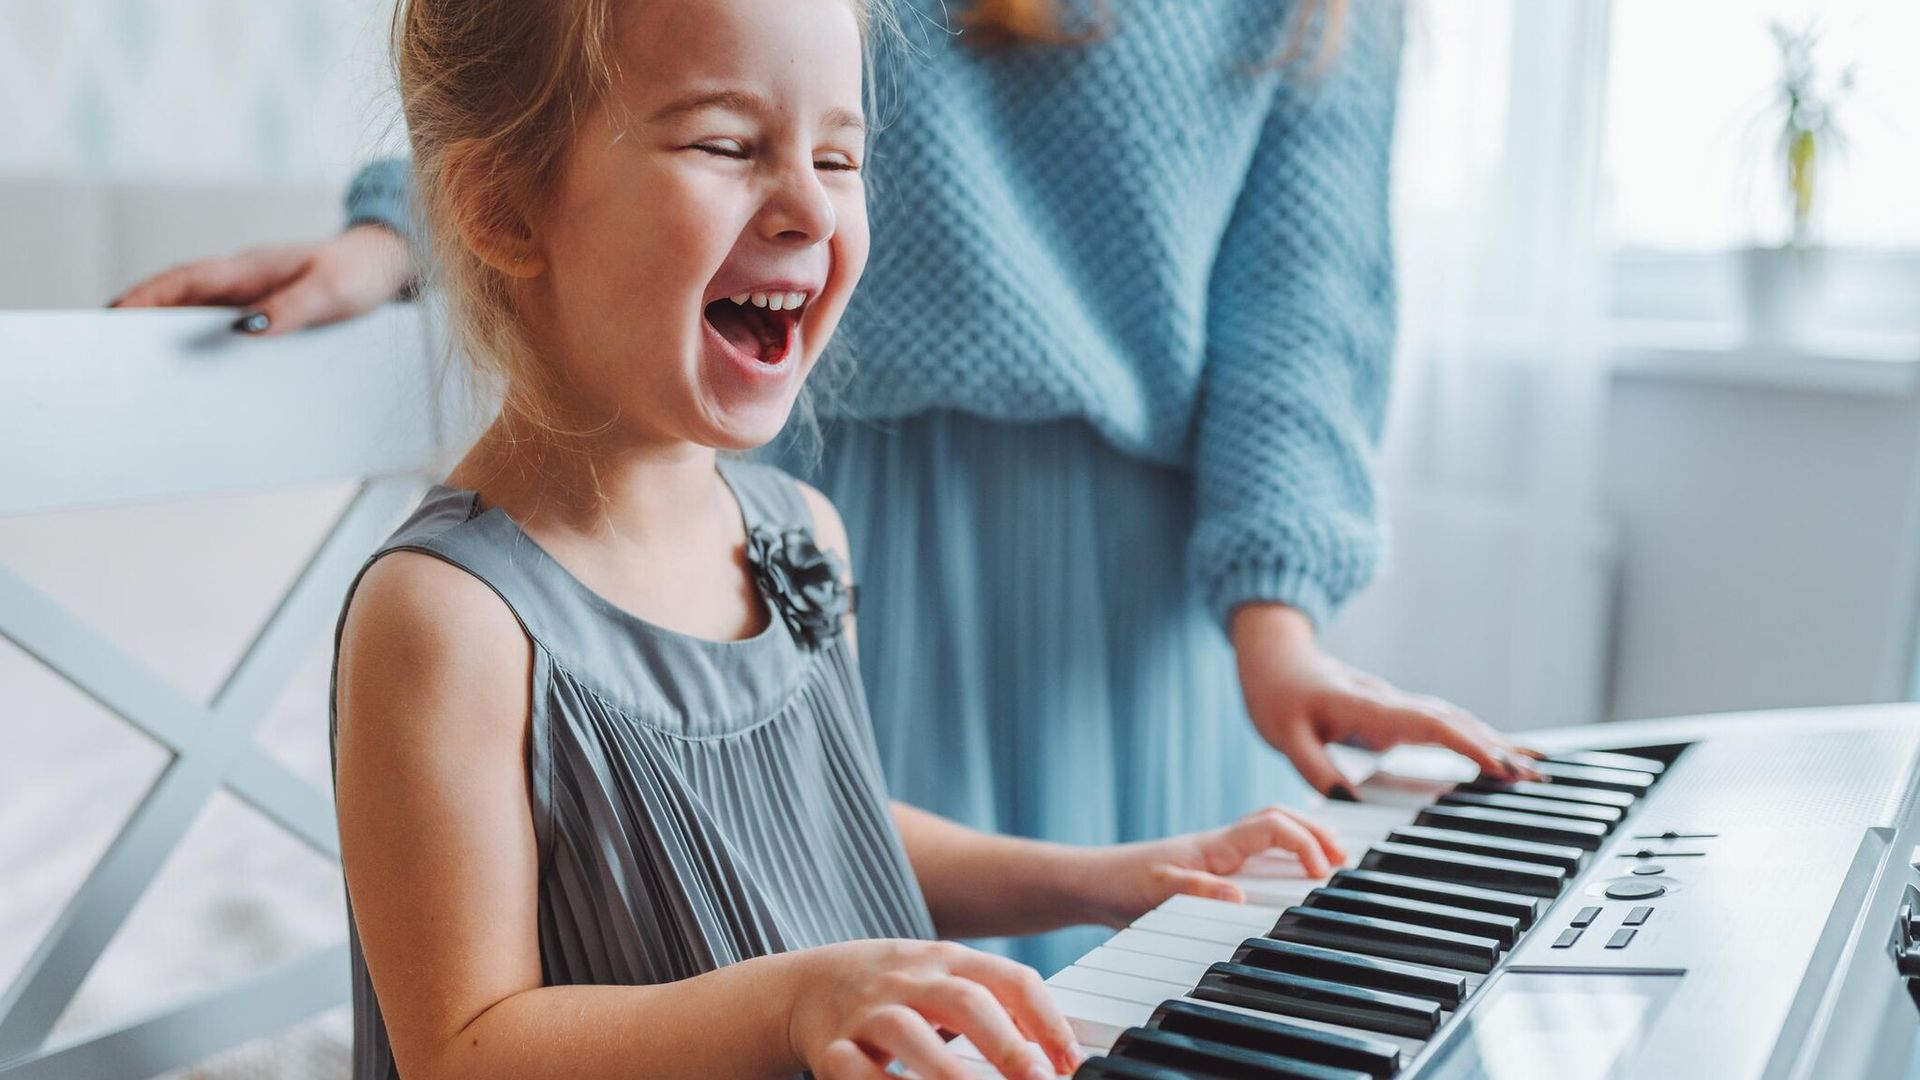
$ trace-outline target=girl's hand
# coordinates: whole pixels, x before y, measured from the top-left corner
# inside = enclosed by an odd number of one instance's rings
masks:
[[[969,1075],[961,1060],[946,1048],[940,1030],[965,1035],[1009,1080],[1047,1080],[1072,1072],[1079,1062],[1075,1036],[1036,972],[1024,965],[949,942],[883,940],[840,943],[793,955],[806,958],[789,1016],[789,1036],[795,1056],[823,1080],[879,1080],[891,1062],[903,1063],[924,1080],[961,1080]]]
[[[1253,813],[1226,827],[1167,839],[1085,850],[1076,869],[1090,920],[1121,928],[1175,894],[1190,894],[1243,903],[1244,891],[1223,876],[1238,872],[1250,856],[1278,848],[1298,856],[1307,874],[1323,878],[1348,857],[1331,832],[1307,818],[1276,806]]]
[[[396,297],[417,272],[408,244],[398,234],[381,225],[366,224],[352,227],[338,236],[316,243],[254,249],[179,265],[140,282],[109,304],[116,307],[237,306],[247,309],[234,329],[256,334],[280,333],[361,315]]]
[[[1527,762],[1538,753],[1515,746],[1469,713],[1438,698],[1404,692],[1376,677],[1347,666],[1321,651],[1306,615],[1284,604],[1247,604],[1237,609],[1230,627],[1245,699],[1256,729],[1272,745],[1288,756],[1308,782],[1324,794],[1351,799],[1354,795],[1324,749],[1326,743],[1345,742],[1380,751],[1403,742],[1440,744],[1474,761],[1484,774],[1499,779],[1539,779]]]

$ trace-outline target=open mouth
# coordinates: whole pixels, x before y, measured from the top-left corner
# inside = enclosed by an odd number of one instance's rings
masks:
[[[706,321],[727,344],[743,355],[768,365],[779,365],[790,352],[795,330],[809,296],[799,292],[742,294],[713,301],[703,310]]]

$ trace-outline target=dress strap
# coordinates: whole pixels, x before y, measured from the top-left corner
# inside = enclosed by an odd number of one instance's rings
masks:
[[[778,468],[760,463],[722,457],[719,461],[720,471],[738,500],[748,528],[764,524],[782,531],[798,528],[811,532],[815,529],[811,511],[800,492],[797,481]]]

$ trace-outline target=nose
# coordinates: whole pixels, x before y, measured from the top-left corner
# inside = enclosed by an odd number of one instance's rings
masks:
[[[767,239],[804,246],[821,242],[831,237],[836,226],[836,211],[809,157],[807,161],[782,170],[774,181],[761,215]]]

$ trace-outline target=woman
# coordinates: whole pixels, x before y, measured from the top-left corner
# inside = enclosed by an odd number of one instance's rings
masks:
[[[1349,797],[1324,745],[1439,742],[1499,776],[1528,772],[1512,745],[1463,711],[1348,668],[1319,649],[1316,630],[1369,578],[1379,549],[1370,466],[1384,411],[1395,315],[1387,187],[1400,35],[1399,5],[1336,0],[1062,4],[1055,0],[982,0],[949,32],[940,0],[914,0],[898,10],[903,31],[878,60],[876,90],[892,114],[869,155],[873,261],[840,329],[860,370],[846,392],[823,402],[823,453],[788,444],[780,459],[841,507],[859,565],[871,705],[889,783],[896,797],[975,827],[1078,844],[1112,843],[1218,825],[1261,803],[1300,798],[1299,777],[1331,797]],[[235,328],[271,334],[360,313],[396,293],[413,275],[405,164],[372,165],[349,193],[350,229],[334,241],[187,265],[135,288],[122,304],[229,303],[249,306]],[[1082,931],[1021,943],[1014,953],[1045,972],[1071,960],[1102,936]]]

